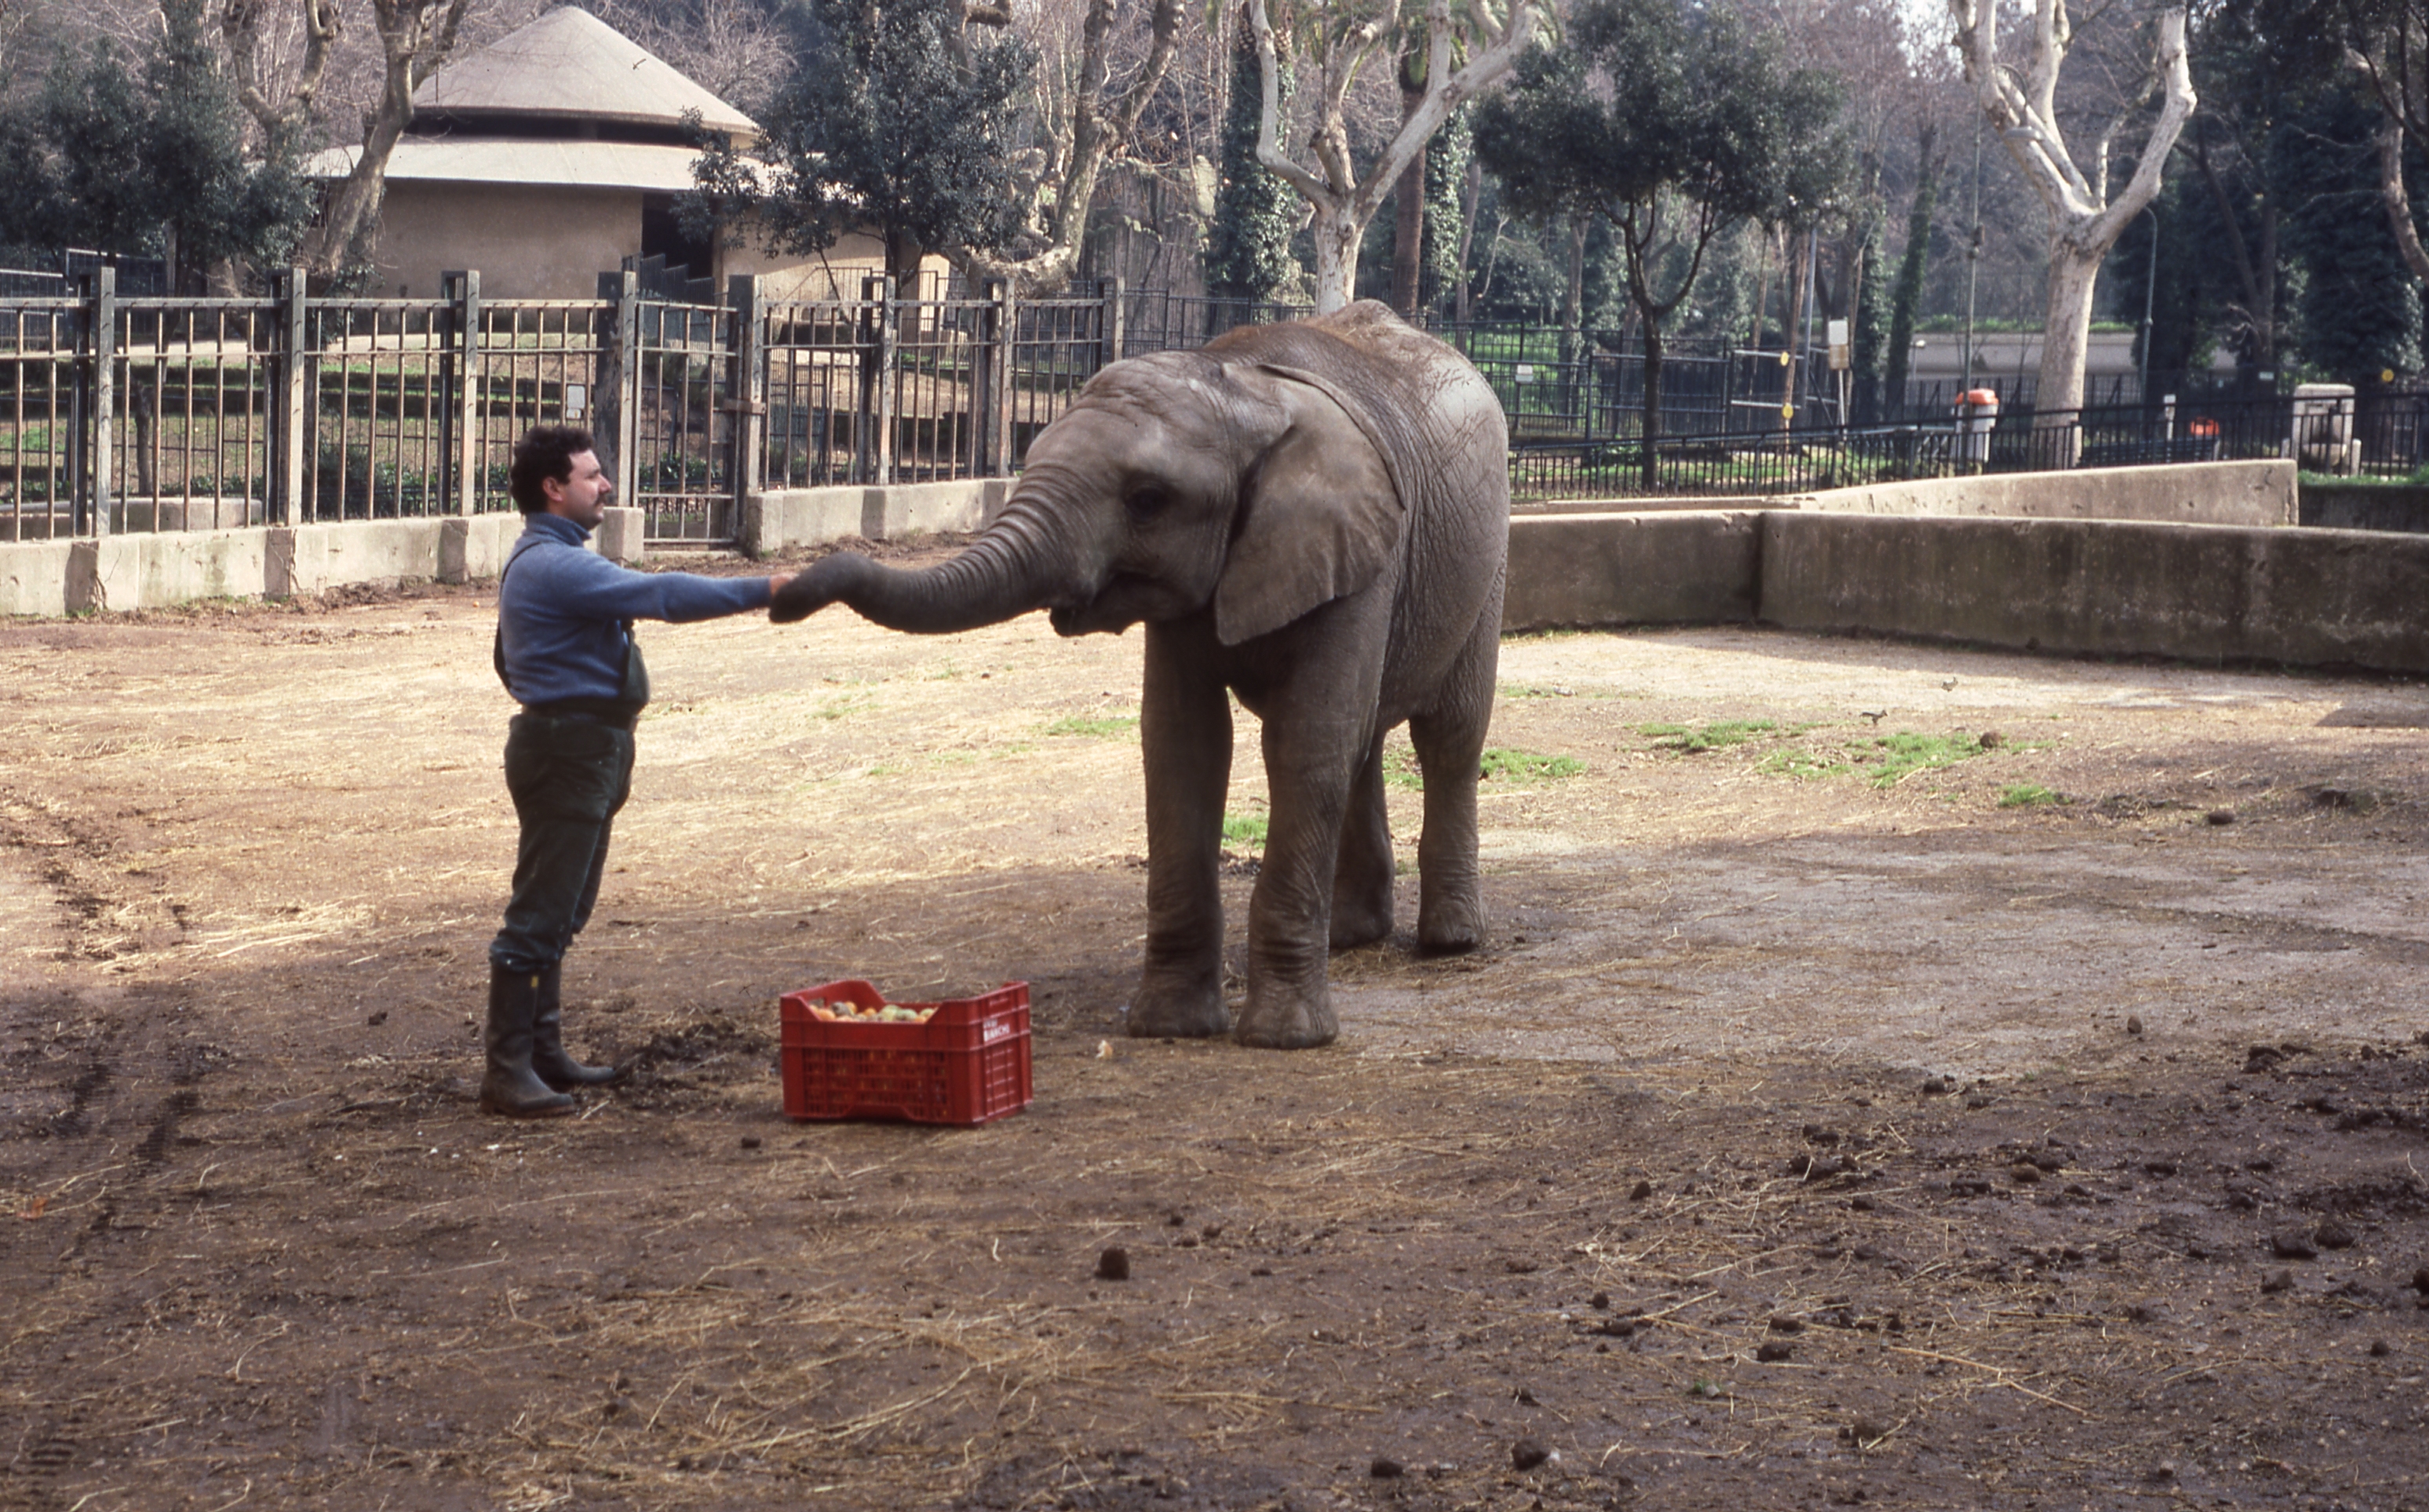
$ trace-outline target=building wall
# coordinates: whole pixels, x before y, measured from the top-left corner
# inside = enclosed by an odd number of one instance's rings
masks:
[[[382,296],[426,298],[441,293],[440,273],[449,270],[478,269],[485,298],[595,298],[600,274],[640,252],[643,197],[637,189],[391,181],[383,208],[373,292]],[[760,273],[767,280],[769,298],[826,298],[831,277],[847,297],[857,297],[861,276],[883,270],[883,245],[876,238],[852,235],[820,256],[768,254],[749,243],[725,250],[724,274]],[[930,258],[928,267],[941,272],[944,259]]]
[[[390,182],[383,207],[380,238],[374,255],[378,294],[423,298],[439,295],[443,270],[477,269],[485,298],[593,298],[599,273],[639,251],[641,191],[596,189]]]

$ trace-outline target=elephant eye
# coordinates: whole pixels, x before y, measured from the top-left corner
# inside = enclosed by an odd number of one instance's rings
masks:
[[[1146,485],[1133,489],[1125,497],[1125,508],[1132,518],[1141,519],[1151,518],[1164,512],[1171,502],[1170,494],[1159,485]]]

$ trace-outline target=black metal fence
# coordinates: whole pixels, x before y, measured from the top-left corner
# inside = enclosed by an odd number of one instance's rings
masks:
[[[2045,412],[1980,412],[1939,423],[1661,436],[1648,446],[1641,437],[1606,440],[1512,440],[1512,492],[1515,499],[1559,501],[1644,497],[1762,495],[1932,477],[2233,460],[2289,459],[2309,472],[2404,479],[2429,471],[2429,394],[2384,392],[2373,395],[2306,390],[2293,395]]]
[[[453,274],[438,300],[314,299],[294,279],[273,299],[126,297],[102,267],[73,296],[0,296],[0,540],[506,510],[505,466],[513,440],[535,422],[578,421],[599,432],[624,498],[645,510],[648,540],[716,544],[735,537],[743,501],[761,488],[1000,476],[1017,471],[1031,441],[1100,369],[1125,355],[1192,347],[1238,325],[1304,314],[1296,307],[1132,292],[1113,282],[1056,298],[1016,300],[1000,288],[908,301],[871,278],[857,298],[770,302],[746,278],[719,290],[653,264],[604,275],[596,300],[483,300],[477,274]],[[1790,368],[1776,353],[1686,348],[1665,363],[1662,423],[1648,441],[1643,358],[1534,328],[1479,326],[1448,331],[1495,387],[1510,418],[1513,497],[1545,500],[1774,493],[1949,473],[2287,456],[2313,470],[2406,477],[2429,465],[2429,395],[2387,389],[2214,397],[1958,417],[1930,403],[1925,422],[1854,427],[1788,394]]]

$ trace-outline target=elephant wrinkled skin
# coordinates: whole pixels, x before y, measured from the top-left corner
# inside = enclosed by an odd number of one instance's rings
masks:
[[[1405,720],[1425,778],[1418,944],[1429,951],[1473,949],[1483,933],[1477,864],[1476,788],[1495,688],[1509,515],[1505,417],[1489,386],[1461,355],[1369,302],[1309,321],[1236,330],[1198,352],[1160,353],[1108,366],[1035,440],[1006,509],[956,558],[920,571],[897,571],[850,552],[823,558],[779,593],[770,614],[788,622],[839,600],[882,626],[917,633],[959,632],[1044,607],[1063,635],[1147,627],[1142,717],[1149,851],[1148,925],[1142,982],[1128,1018],[1133,1036],[1210,1036],[1231,1029],[1243,1044],[1287,1048],[1325,1044],[1338,1032],[1327,987],[1327,952],[1387,937],[1393,926],[1394,874],[1381,758],[1384,735]],[[1233,743],[1228,689],[1260,719],[1271,805],[1264,862],[1250,900],[1246,998],[1233,1027],[1223,996],[1220,830]]]

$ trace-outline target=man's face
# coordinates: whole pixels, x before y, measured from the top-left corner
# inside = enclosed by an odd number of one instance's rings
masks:
[[[585,451],[570,457],[570,471],[567,480],[544,479],[541,485],[548,501],[547,512],[569,519],[587,530],[595,530],[602,520],[605,505],[613,491],[612,483],[603,472],[594,452]]]

